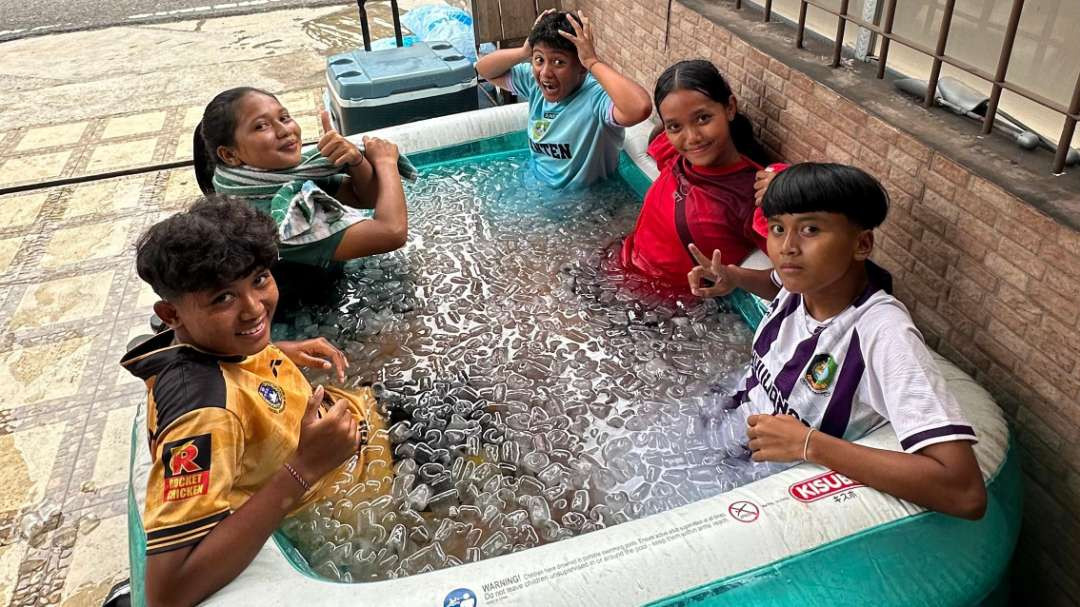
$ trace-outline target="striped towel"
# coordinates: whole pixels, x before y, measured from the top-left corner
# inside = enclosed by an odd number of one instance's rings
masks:
[[[316,181],[325,182],[334,176],[347,172],[347,166],[335,166],[318,152],[314,145],[302,150],[300,163],[294,167],[282,170],[264,170],[247,166],[233,167],[220,164],[215,168],[213,183],[216,193],[246,200],[258,209],[268,212],[277,224],[281,243],[287,245],[300,245],[319,241],[368,218],[365,213],[343,204],[322,189]],[[419,173],[405,155],[399,155],[398,168],[402,178],[414,181]],[[358,148],[363,152],[363,144],[358,144]]]

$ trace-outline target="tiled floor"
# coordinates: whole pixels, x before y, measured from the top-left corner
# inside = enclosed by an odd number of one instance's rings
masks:
[[[5,388],[0,414],[0,605],[98,605],[112,584],[127,577],[126,488],[132,417],[136,406],[144,398],[143,387],[116,364],[130,339],[148,331],[147,322],[155,296],[134,274],[134,244],[140,232],[160,218],[184,207],[198,193],[191,167],[186,167],[0,196],[0,385]],[[0,140],[0,187],[190,158],[191,134],[202,108],[170,107],[153,111],[105,117],[67,124],[21,127]],[[306,139],[318,138],[318,88],[284,93],[281,98],[302,123]]]

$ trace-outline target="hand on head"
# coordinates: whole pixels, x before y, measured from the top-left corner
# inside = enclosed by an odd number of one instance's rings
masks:
[[[695,266],[688,274],[689,285],[693,294],[702,297],[714,297],[726,295],[736,288],[731,270],[734,266],[723,264],[720,250],[714,250],[711,259],[705,256],[692,242],[689,246],[690,252],[699,265]],[[703,286],[703,279],[709,279],[713,284],[712,286]]]
[[[778,173],[771,167],[769,167],[757,172],[755,176],[754,189],[754,198],[755,206],[760,207],[762,206],[764,195],[769,185]]]
[[[364,156],[355,145],[350,142],[333,128],[329,113],[325,110],[321,110],[320,115],[323,130],[323,134],[318,144],[318,151],[336,166],[348,165],[354,166],[363,162]]]
[[[560,35],[574,43],[578,53],[578,58],[582,65],[588,70],[592,68],[594,64],[599,61],[593,44],[591,27],[587,18],[583,16],[582,11],[575,13],[568,13],[568,20],[574,30],[574,34],[570,34],[564,31],[559,31]]]
[[[557,10],[553,8],[549,8],[540,13],[537,17],[531,29],[535,29],[536,27],[543,18],[552,13],[557,12]],[[531,54],[531,46],[529,42],[529,37],[525,37],[527,38],[523,44],[522,48],[527,54]]]

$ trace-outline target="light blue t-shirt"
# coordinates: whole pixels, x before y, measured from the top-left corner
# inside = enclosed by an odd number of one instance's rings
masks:
[[[609,95],[591,74],[587,75],[580,88],[559,102],[552,103],[545,100],[528,62],[513,66],[510,81],[514,95],[528,99],[529,109],[528,134],[535,171],[542,181],[555,188],[587,186],[610,176],[617,171],[618,161],[624,138],[624,128],[617,124],[613,115],[614,105]]]

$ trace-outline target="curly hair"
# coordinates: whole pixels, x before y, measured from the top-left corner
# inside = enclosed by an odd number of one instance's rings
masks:
[[[554,49],[563,51],[577,58],[577,48],[573,42],[559,34],[560,30],[570,34],[574,34],[574,30],[569,17],[570,13],[564,12],[554,12],[543,17],[535,25],[528,37],[530,47],[535,48],[537,44],[542,43]]]
[[[136,264],[139,277],[150,285],[159,296],[165,299],[175,298],[190,293],[220,288],[257,270],[270,267],[278,257],[278,238],[276,226],[272,218],[238,199],[214,195],[201,198],[186,211],[168,218],[150,227],[138,240]]]

